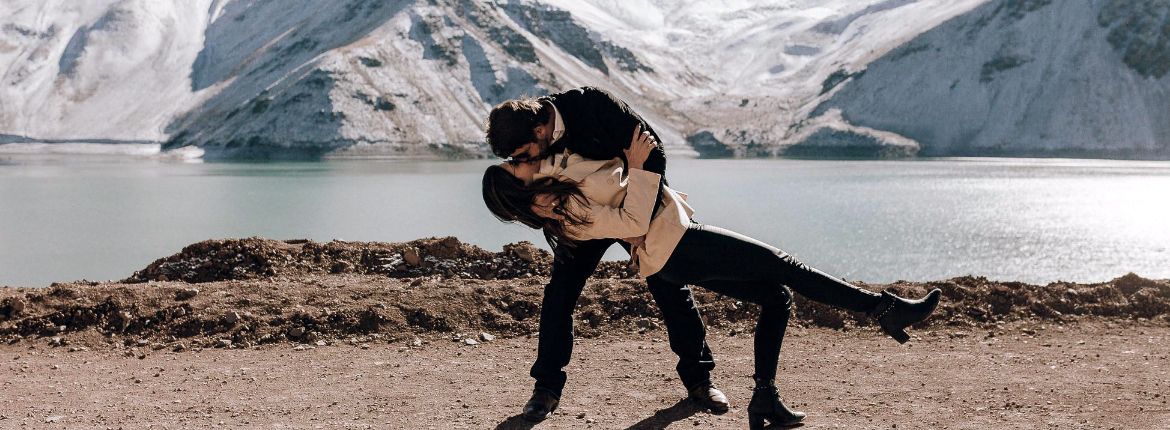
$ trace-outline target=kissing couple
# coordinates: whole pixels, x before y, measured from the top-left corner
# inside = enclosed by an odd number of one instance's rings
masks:
[[[919,300],[908,300],[887,292],[877,293],[862,289],[804,264],[779,249],[739,233],[696,222],[685,194],[666,185],[666,155],[655,131],[624,102],[603,89],[584,87],[538,98],[512,99],[495,106],[489,114],[486,139],[494,153],[507,161],[487,168],[482,181],[484,203],[498,219],[542,230],[555,256],[550,279],[544,290],[539,325],[538,354],[529,374],[535,379],[534,392],[521,413],[528,421],[543,421],[558,405],[568,376],[563,369],[569,363],[573,346],[573,311],[584,286],[609,247],[617,242],[626,249],[661,312],[672,351],[680,358],[676,368],[689,397],[716,414],[729,411],[729,399],[712,383],[713,355],[705,339],[706,331],[689,284],[761,306],[754,337],[754,391],[747,409],[750,429],[762,429],[766,423],[782,426],[800,425],[807,414],[785,407],[775,381],[780,351],[793,300],[793,291],[813,301],[875,317],[882,330],[902,344],[909,339],[904,329],[927,318],[938,305],[941,292],[936,289]]]

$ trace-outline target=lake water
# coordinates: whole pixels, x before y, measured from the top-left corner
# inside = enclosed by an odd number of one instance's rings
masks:
[[[1040,284],[1060,280],[1087,282],[1103,281],[1131,272],[1150,278],[1170,278],[1170,162],[1043,159],[929,159],[894,161],[759,160],[697,160],[674,157],[667,172],[673,186],[690,194],[697,221],[729,228],[775,245],[813,266],[846,279],[882,283],[898,280],[938,280],[967,274]],[[246,237],[393,242],[433,236],[451,236],[496,252],[503,244],[525,240],[544,246],[541,234],[521,226],[499,223],[485,210],[480,195],[480,176],[490,160],[458,162],[348,161],[263,164],[188,164],[105,156],[0,156],[0,286],[44,286],[56,281],[120,279],[189,244],[211,238]],[[615,246],[607,258],[625,257]]]

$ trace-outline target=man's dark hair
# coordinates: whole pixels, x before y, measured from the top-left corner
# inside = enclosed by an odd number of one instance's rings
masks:
[[[508,158],[520,147],[535,140],[533,129],[537,126],[547,124],[551,115],[551,107],[544,105],[539,99],[531,97],[524,97],[520,99],[506,101],[494,107],[488,116],[486,139],[494,154],[502,158]]]

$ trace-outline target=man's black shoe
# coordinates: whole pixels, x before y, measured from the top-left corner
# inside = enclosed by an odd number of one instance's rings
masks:
[[[710,410],[714,414],[719,414],[726,413],[729,409],[729,403],[727,397],[710,382],[706,382],[696,386],[689,391],[690,398],[703,407]]]
[[[525,420],[532,422],[542,422],[549,414],[555,410],[559,403],[559,399],[548,390],[540,389],[535,389],[532,396],[529,401],[525,404],[522,415]]]

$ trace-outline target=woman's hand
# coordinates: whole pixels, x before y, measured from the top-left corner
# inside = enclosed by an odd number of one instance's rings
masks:
[[[635,129],[631,143],[628,149],[623,150],[628,163],[629,167],[633,169],[643,169],[644,162],[647,160],[652,150],[657,146],[656,141],[648,131],[642,131],[640,124]]]

